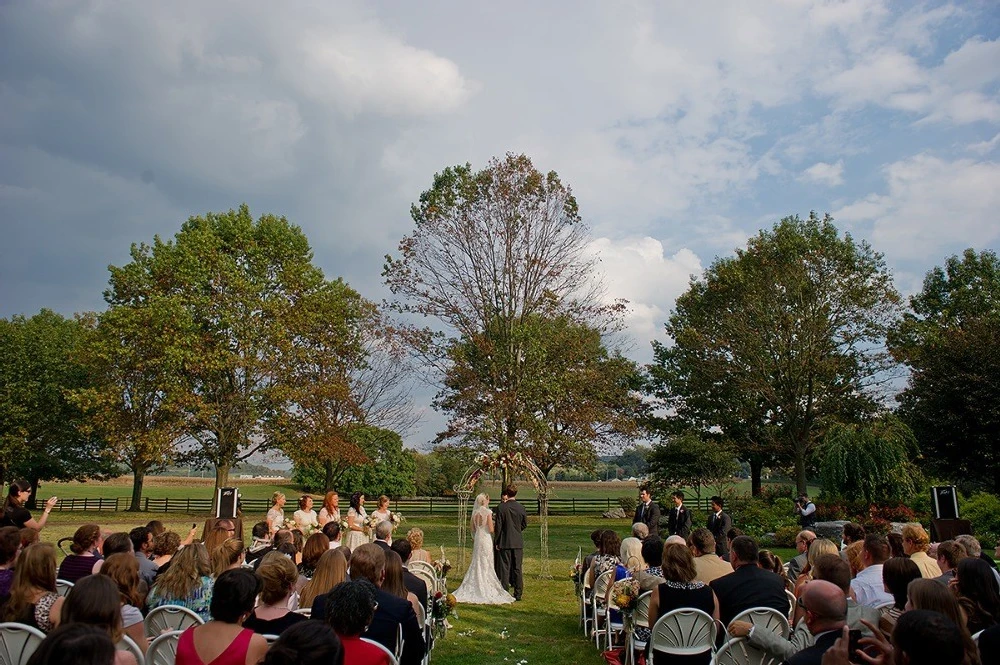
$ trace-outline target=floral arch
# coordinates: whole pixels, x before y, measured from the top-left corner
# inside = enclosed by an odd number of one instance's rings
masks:
[[[540,523],[540,547],[541,557],[539,578],[550,578],[548,547],[548,519],[547,480],[545,475],[532,460],[520,452],[484,454],[464,475],[461,482],[454,488],[459,499],[458,534],[460,553],[460,564],[463,569],[466,565],[466,544],[468,532],[468,520],[469,504],[477,485],[484,476],[490,477],[499,475],[502,481],[524,478],[531,482],[538,495]]]

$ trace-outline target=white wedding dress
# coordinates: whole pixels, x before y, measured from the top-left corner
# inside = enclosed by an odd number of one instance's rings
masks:
[[[490,528],[492,520],[492,513],[489,508],[480,506],[473,513],[471,525],[474,536],[472,558],[471,563],[460,586],[453,594],[459,603],[478,604],[506,604],[513,603],[515,599],[501,585],[494,568],[494,549]]]

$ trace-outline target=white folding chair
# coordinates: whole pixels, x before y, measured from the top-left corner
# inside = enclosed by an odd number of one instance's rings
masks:
[[[0,623],[0,662],[4,665],[24,665],[45,638],[45,634],[40,630],[34,627],[14,622]]]
[[[607,607],[608,611],[607,619],[605,623],[606,646],[609,650],[613,642],[614,633],[624,632],[624,625],[622,621],[613,621],[610,613],[612,610],[621,612],[613,598],[609,602]],[[630,576],[626,576],[624,579],[630,579]],[[614,580],[615,583],[621,580]],[[627,645],[627,636],[625,641]]]
[[[278,640],[279,636],[274,634],[262,634],[262,636],[269,645],[272,644]]]
[[[614,580],[614,569],[600,574],[595,581],[593,589],[591,593],[591,614],[593,623],[592,630],[592,635],[595,640],[595,646],[599,648],[600,644],[600,633],[603,626],[601,619],[605,617],[607,613],[607,609],[603,603],[608,587]]]
[[[437,579],[433,574],[421,569],[411,569],[410,572],[424,582],[427,588],[428,608],[429,611],[434,596],[437,589]]]
[[[766,652],[750,645],[745,638],[735,638],[724,644],[714,656],[711,665],[780,665],[782,659],[771,656]]]
[[[432,564],[422,561],[411,561],[407,564],[407,568],[412,572],[416,570],[422,570],[428,573],[435,578],[437,577],[437,571]]]
[[[640,627],[649,628],[648,613],[650,599],[653,592],[648,591],[641,594],[637,602],[637,606],[634,612],[634,626],[627,636],[626,649],[626,656],[630,657],[637,650],[641,651],[645,650],[647,642],[643,640],[638,640],[635,635],[635,629]]]
[[[404,645],[404,640],[402,630],[402,624],[397,624],[397,633],[395,646],[394,655],[397,661],[401,659]]]
[[[389,665],[399,665],[398,659],[393,653],[382,644],[368,638],[361,637],[361,640],[370,644],[374,645],[383,651],[389,660]]]
[[[751,623],[755,627],[775,633],[786,639],[789,637],[791,631],[788,619],[780,612],[771,608],[761,607],[756,607],[745,610],[732,619],[729,625],[731,626],[733,622],[738,621]]]
[[[204,624],[203,619],[196,613],[185,607],[173,605],[162,605],[151,610],[144,620],[144,631],[147,638],[154,638],[167,631],[182,631],[190,626]]]
[[[875,605],[873,609],[880,610],[886,608],[890,608],[895,605],[895,601],[891,600]]]
[[[588,625],[593,622],[593,616],[590,612],[588,594],[591,590],[591,587],[587,578],[587,571],[584,571],[584,584],[582,585],[580,598],[582,622],[582,626],[584,635],[588,636]]]
[[[797,604],[797,600],[794,594],[786,589],[785,594],[788,599],[789,603],[789,609],[787,615],[789,623],[793,620],[795,611]]]
[[[56,590],[57,594],[61,597],[65,597],[73,587],[74,583],[66,580],[58,579],[56,581]]]
[[[165,632],[151,641],[146,653],[146,665],[175,665],[177,647],[182,630]]]
[[[296,613],[307,617],[311,617],[311,607],[301,607],[293,611]]]
[[[661,616],[652,627],[648,663],[653,665],[656,651],[662,652],[670,656],[690,656],[713,651],[717,629],[713,618],[700,610],[692,609],[678,609]]]
[[[127,651],[131,653],[135,656],[138,665],[145,665],[145,655],[134,640],[133,640],[127,635],[123,635],[120,641],[116,645],[116,650]]]

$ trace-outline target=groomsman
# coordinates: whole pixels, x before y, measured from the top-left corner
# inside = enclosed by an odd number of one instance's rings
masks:
[[[670,511],[668,515],[668,528],[671,535],[677,535],[683,537],[686,541],[690,534],[692,526],[691,515],[686,509],[683,504],[684,496],[683,492],[677,491],[672,494],[674,506]]]
[[[643,488],[640,492],[640,502],[637,508],[633,519],[633,523],[642,522],[648,527],[649,535],[659,537],[659,529],[660,511],[658,505],[653,501],[648,489]]]
[[[712,514],[708,517],[707,527],[714,537],[716,542],[716,554],[721,558],[726,559],[729,552],[728,541],[728,532],[732,527],[732,520],[730,516],[723,511],[724,502],[722,498],[714,495],[711,499]]]

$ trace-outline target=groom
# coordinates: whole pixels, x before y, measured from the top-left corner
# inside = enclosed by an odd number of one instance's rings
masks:
[[[513,586],[515,600],[521,600],[523,589],[523,573],[522,569],[523,553],[523,540],[521,532],[527,527],[527,519],[525,510],[521,504],[515,500],[517,489],[515,485],[508,485],[503,491],[500,504],[497,509],[494,544],[497,551],[495,558],[495,567],[497,575],[504,589]]]

